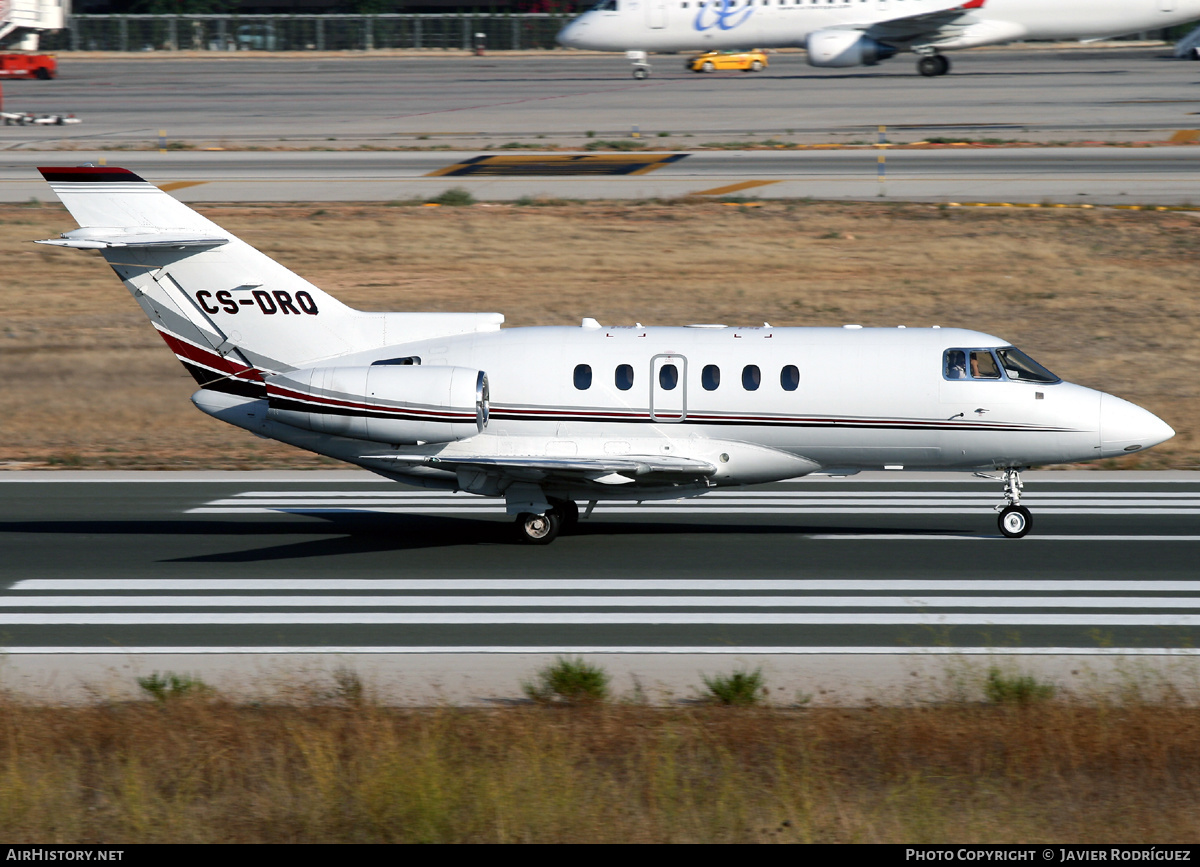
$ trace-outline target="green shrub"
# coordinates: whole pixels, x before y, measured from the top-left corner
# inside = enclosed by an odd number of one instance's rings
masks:
[[[157,671],[148,676],[136,678],[140,688],[159,702],[164,702],[186,696],[197,696],[211,692],[211,688],[198,677],[167,672],[161,675]]]
[[[444,206],[468,206],[474,204],[476,200],[468,190],[460,187],[455,187],[446,190],[437,196],[427,199],[427,203],[443,205]]]
[[[558,657],[554,663],[543,668],[536,674],[536,682],[522,682],[522,688],[527,697],[542,704],[557,701],[577,704],[601,702],[608,698],[610,676],[600,667],[591,665],[580,658],[573,659]]]
[[[719,675],[713,677],[703,676],[707,692],[705,699],[713,703],[734,706],[749,706],[761,702],[765,696],[764,679],[761,668],[752,671],[738,670],[727,676]]]
[[[585,145],[585,149],[590,151],[604,149],[611,150],[628,151],[642,149],[646,146],[644,142],[631,139],[619,139],[617,140],[598,140],[589,142]]]
[[[1040,682],[1033,675],[1024,675],[1006,674],[994,667],[989,670],[985,686],[985,695],[990,702],[997,704],[1014,704],[1025,705],[1049,699],[1056,693],[1053,684]]]

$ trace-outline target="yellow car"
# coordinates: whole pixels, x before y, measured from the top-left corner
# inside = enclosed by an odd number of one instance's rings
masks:
[[[765,53],[761,51],[755,50],[746,52],[722,52],[714,51],[701,54],[687,62],[685,68],[691,71],[708,73],[720,70],[736,70],[758,72],[768,67],[768,59]]]

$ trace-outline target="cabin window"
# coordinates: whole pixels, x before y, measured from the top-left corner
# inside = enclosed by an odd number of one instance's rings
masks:
[[[745,390],[754,391],[758,389],[761,383],[761,371],[757,365],[748,365],[744,367],[742,374],[742,383]]]
[[[579,390],[585,390],[589,389],[592,383],[592,370],[589,364],[579,364],[574,368],[573,380],[575,388]]]
[[[615,376],[615,384],[618,389],[624,391],[632,388],[634,381],[634,371],[632,366],[628,364],[622,364],[616,367]]]
[[[799,371],[797,366],[793,365],[787,365],[782,368],[780,379],[781,387],[786,391],[793,391],[797,390],[799,383]]]
[[[701,379],[702,387],[708,391],[714,391],[720,386],[720,370],[718,366],[710,364],[705,366],[702,371]]]
[[[619,11],[618,0],[603,0],[593,7],[593,11]]]
[[[1001,364],[1009,379],[1026,382],[1046,383],[1047,384],[1061,382],[1060,378],[1014,347],[1008,347],[995,350],[999,357]]]
[[[664,364],[659,370],[658,376],[660,387],[664,390],[673,390],[678,384],[679,376],[677,367],[673,364]]]
[[[421,358],[416,356],[410,356],[406,357],[385,359],[372,362],[371,366],[413,366],[421,364]]]

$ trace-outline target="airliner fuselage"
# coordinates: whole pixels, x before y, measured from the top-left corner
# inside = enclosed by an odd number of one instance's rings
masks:
[[[564,27],[557,40],[566,47],[607,51],[664,52],[760,48],[807,47],[811,65],[837,67],[871,65],[899,51],[911,51],[927,57],[941,52],[1021,40],[1090,40],[1164,28],[1200,19],[1200,0],[605,0]]]

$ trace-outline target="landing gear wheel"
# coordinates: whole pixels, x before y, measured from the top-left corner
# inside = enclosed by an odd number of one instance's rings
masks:
[[[701,71],[705,73],[711,73],[715,71],[715,65],[710,61],[705,61],[701,67]]]
[[[643,80],[649,77],[649,69],[642,67],[634,67],[632,74],[634,79],[639,80]]]
[[[573,532],[579,523],[579,509],[576,503],[571,500],[552,498],[547,499],[553,508],[553,512],[559,516],[561,524],[561,532],[568,533]]]
[[[553,541],[559,534],[562,524],[561,516],[551,508],[546,514],[523,513],[518,516],[516,523],[519,540],[528,544],[545,545]]]
[[[1007,538],[1022,538],[1032,529],[1032,519],[1030,511],[1024,506],[1008,506],[1001,511],[998,522],[1000,532]]]
[[[918,72],[923,76],[928,77],[936,77],[946,74],[950,68],[950,63],[948,59],[941,55],[927,55],[922,57],[918,60],[917,67]]]

